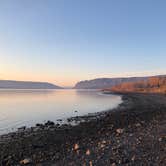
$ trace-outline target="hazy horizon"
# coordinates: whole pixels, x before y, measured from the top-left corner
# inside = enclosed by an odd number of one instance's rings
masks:
[[[166,73],[159,73],[157,74],[142,75],[138,74],[140,75],[128,75],[128,74],[121,76],[122,75],[118,76],[104,77],[98,77],[87,79],[79,80],[72,85],[60,85],[55,83],[57,82],[50,82],[46,80],[45,81],[33,80],[24,80],[8,79],[1,79],[0,77],[0,82],[1,80],[8,81],[20,81],[25,82],[23,81],[28,82],[36,82],[37,84],[37,82],[41,83],[39,82],[43,83],[41,82],[45,83],[43,82],[47,83],[51,83],[58,86],[65,88],[72,88],[78,83],[82,81],[94,80],[97,79],[112,78],[123,78],[138,77],[146,77],[153,76],[166,75]]]
[[[68,86],[71,87],[78,81],[107,77],[123,77],[146,76],[166,74],[166,67],[165,63],[166,59],[166,30],[166,23],[164,22],[166,13],[165,7],[166,2],[162,1],[161,2],[148,0],[132,1],[133,0],[119,1],[108,0],[100,1],[94,0],[90,1],[86,0],[70,0],[73,2],[63,0],[59,1],[50,0],[46,1],[42,0],[38,0],[34,1],[30,0],[26,1],[20,0],[2,0],[0,3],[0,58],[0,79],[6,80],[33,81],[49,82],[64,87]]]

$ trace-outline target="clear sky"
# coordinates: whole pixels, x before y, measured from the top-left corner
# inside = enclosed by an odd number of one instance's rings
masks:
[[[63,86],[73,86],[77,81],[99,77],[139,76],[143,75],[166,74],[166,0],[0,0],[0,79],[28,80],[39,81],[48,81]]]

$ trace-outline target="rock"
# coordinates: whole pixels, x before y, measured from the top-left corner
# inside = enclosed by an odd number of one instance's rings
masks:
[[[106,141],[104,140],[103,139],[102,144],[106,144]]]
[[[51,121],[48,121],[44,124],[47,126],[54,126],[55,124],[55,123]]]
[[[89,148],[86,152],[86,155],[90,155],[90,151]]]
[[[42,127],[44,125],[39,123],[38,123],[37,122],[36,127]]]
[[[160,143],[162,140],[161,136],[158,140]]]
[[[104,148],[105,146],[105,144],[101,144],[100,147],[100,148]]]
[[[68,118],[67,120],[68,122],[72,122],[72,119]]]
[[[32,163],[32,160],[28,158],[25,159],[20,161],[20,164],[24,165]]]
[[[90,161],[89,164],[89,166],[93,166],[92,161]]]
[[[133,161],[135,160],[135,155],[130,159]]]
[[[79,145],[77,144],[74,145],[74,150],[78,150],[79,149]]]
[[[121,128],[117,129],[116,128],[116,132],[119,134],[122,134],[124,131],[124,129],[119,129]]]
[[[140,123],[136,123],[135,126],[137,127],[141,127],[141,124]]]
[[[24,131],[26,128],[26,126],[25,126],[18,128],[18,131]]]
[[[57,119],[57,121],[62,122],[62,119]]]

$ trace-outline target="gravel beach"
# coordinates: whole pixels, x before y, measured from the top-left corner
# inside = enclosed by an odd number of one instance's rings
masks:
[[[166,166],[166,96],[157,94],[123,94],[123,103],[117,108],[111,111],[103,112],[90,116],[70,118],[68,122],[85,120],[78,125],[72,126],[69,124],[63,125],[59,125],[49,121],[44,124],[37,124],[36,127],[28,128],[23,127],[16,132],[0,136],[0,165],[5,166],[33,165],[40,166],[120,166]]]

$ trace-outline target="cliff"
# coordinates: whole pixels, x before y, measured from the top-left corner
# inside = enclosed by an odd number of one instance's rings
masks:
[[[166,95],[166,76],[164,77],[152,77],[147,80],[147,81],[131,82],[133,83],[129,82],[123,83],[119,85],[115,86],[109,89],[113,92],[130,92],[147,93],[165,93]]]
[[[128,78],[100,78],[91,80],[81,81],[76,84],[74,88],[79,89],[97,89],[110,88],[116,85],[126,82],[131,82],[144,81],[148,79],[148,77],[130,77]]]

